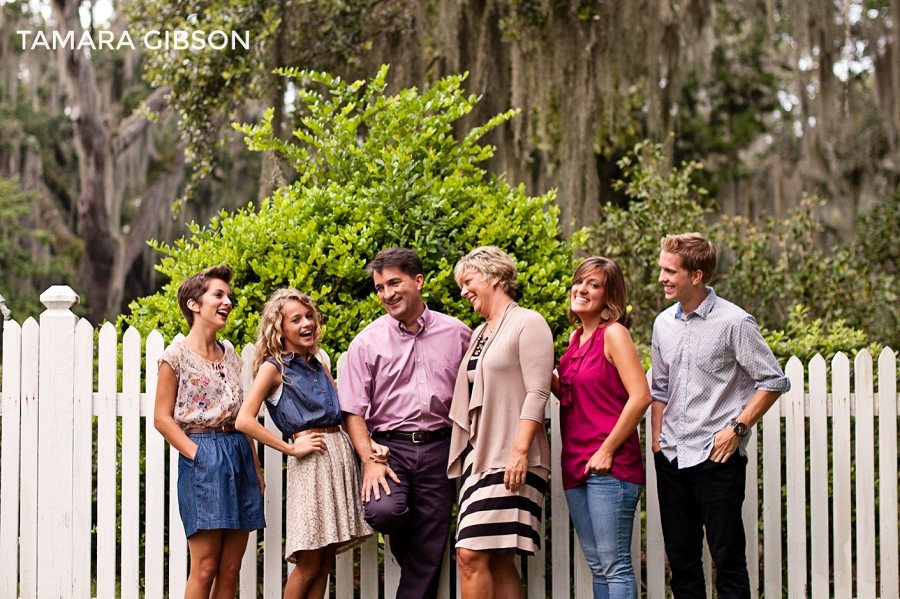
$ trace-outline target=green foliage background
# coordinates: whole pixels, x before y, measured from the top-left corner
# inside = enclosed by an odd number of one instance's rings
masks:
[[[50,242],[49,235],[31,224],[32,202],[36,201],[39,193],[32,191],[23,191],[17,180],[0,177],[0,292],[17,321],[22,322],[29,316],[37,316],[42,310],[33,282],[43,277],[63,275],[65,261],[61,258],[40,259],[38,252],[46,249]]]
[[[449,313],[472,325],[480,319],[461,298],[451,272],[456,260],[477,245],[498,245],[518,262],[520,303],[541,312],[551,325],[560,348],[567,341],[566,294],[571,274],[573,249],[584,239],[582,233],[564,241],[558,233],[558,209],[552,206],[553,193],[528,198],[523,187],[511,187],[503,176],[488,176],[477,164],[492,156],[493,148],[478,143],[479,137],[517,114],[511,110],[455,138],[454,123],[472,110],[478,98],[462,94],[463,75],[444,78],[426,90],[406,89],[395,95],[385,95],[387,66],[373,80],[350,83],[324,73],[294,70],[283,71],[301,86],[296,99],[300,125],[290,142],[281,140],[273,130],[271,110],[259,126],[240,126],[253,150],[273,152],[297,171],[297,181],[280,188],[257,209],[251,207],[218,217],[208,226],[192,225],[192,238],[157,247],[167,255],[158,268],[173,281],[157,294],[133,302],[127,321],[145,335],[155,327],[168,339],[187,330],[174,298],[181,279],[207,266],[225,262],[235,269],[235,307],[223,335],[239,346],[254,341],[260,308],[271,291],[282,286],[295,286],[313,295],[327,320],[323,346],[334,355],[341,354],[360,330],[383,313],[364,266],[379,250],[391,246],[408,246],[418,251],[427,272],[425,298],[431,308]]]
[[[825,203],[820,198],[809,197],[785,219],[768,219],[757,224],[741,217],[713,217],[713,205],[706,190],[696,184],[702,165],[693,161],[670,167],[660,145],[640,143],[618,163],[624,175],[615,185],[631,199],[626,206],[606,205],[604,220],[589,229],[586,250],[618,260],[625,273],[631,309],[630,327],[637,344],[647,349],[656,315],[668,305],[659,290],[658,273],[659,239],[667,233],[699,231],[718,244],[719,254],[718,274],[712,283],[718,294],[738,304],[757,319],[772,349],[783,365],[792,354],[805,362],[820,352],[828,361],[839,350],[852,355],[866,346],[875,357],[884,345],[898,347],[900,326],[898,256],[893,239],[900,223],[900,196],[875,209],[857,223],[863,234],[848,245],[822,250],[816,241],[821,229],[814,212]]]

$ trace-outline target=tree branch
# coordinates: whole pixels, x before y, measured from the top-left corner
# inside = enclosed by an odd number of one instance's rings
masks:
[[[126,240],[123,268],[123,272],[127,272],[147,246],[147,240],[158,233],[160,220],[167,215],[173,198],[177,197],[178,189],[184,181],[185,167],[184,141],[175,150],[173,160],[164,171],[159,173],[153,182],[142,195],[140,207],[131,222],[131,227]]]
[[[141,136],[152,123],[151,114],[159,112],[167,106],[172,89],[168,86],[164,86],[155,90],[143,103],[140,109],[135,112],[121,123],[118,134],[111,141],[111,147],[114,155],[119,155],[130,147],[134,142],[138,140]]]

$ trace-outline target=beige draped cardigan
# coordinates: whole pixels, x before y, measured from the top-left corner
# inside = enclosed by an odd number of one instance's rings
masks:
[[[448,472],[450,479],[462,475],[462,454],[469,442],[473,447],[473,475],[495,468],[505,468],[514,444],[520,419],[544,422],[545,405],[549,397],[554,359],[553,337],[548,324],[540,314],[511,302],[505,311],[499,324],[486,343],[476,368],[471,398],[469,392],[468,363],[484,324],[476,330],[458,371],[450,412],[453,425]],[[538,466],[550,469],[550,451],[545,427],[541,427],[528,452],[528,467]]]

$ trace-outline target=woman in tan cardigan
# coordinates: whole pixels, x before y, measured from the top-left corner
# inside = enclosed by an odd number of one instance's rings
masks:
[[[517,270],[511,258],[498,248],[489,246],[476,248],[460,260],[453,271],[463,296],[486,321],[477,329],[459,369],[450,412],[453,425],[448,473],[451,478],[461,477],[456,547],[463,598],[524,598],[524,589],[513,560],[515,555],[533,555],[540,546],[540,525],[550,466],[550,454],[543,411],[549,397],[554,361],[553,335],[543,316],[514,303]]]

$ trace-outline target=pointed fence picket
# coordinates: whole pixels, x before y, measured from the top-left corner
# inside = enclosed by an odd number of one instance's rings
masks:
[[[166,345],[157,331],[143,341],[133,328],[119,338],[111,323],[100,328],[95,354],[94,328],[68,311],[75,295],[65,288],[52,288],[42,296],[48,308],[39,319],[4,323],[0,472],[0,597],[111,597],[159,599],[182,596],[187,575],[187,546],[179,514],[176,489],[178,453],[169,448],[152,424],[157,361]],[[744,519],[753,596],[898,598],[897,371],[895,353],[886,348],[877,358],[878,390],[874,384],[873,356],[863,350],[854,358],[852,386],[850,358],[841,352],[832,359],[830,382],[825,360],[817,355],[807,367],[793,357],[785,367],[793,389],[779,399],[750,438]],[[590,598],[591,575],[570,523],[560,477],[551,475],[545,536],[551,543],[519,566],[526,575],[529,598]],[[240,597],[279,598],[287,568],[283,559],[283,454],[265,447],[266,480],[265,507],[268,528],[251,536],[240,577]],[[391,597],[399,582],[399,568],[382,539],[372,539],[338,558],[332,582],[337,599]],[[647,487],[634,522],[633,557],[643,596],[663,599],[668,591],[653,456],[647,447]],[[548,403],[553,473],[559,472],[560,439],[557,401]],[[460,594],[449,551],[441,584],[441,599]],[[251,383],[250,368],[254,347],[243,348],[245,388]],[[645,440],[649,415],[639,430]],[[711,559],[705,550],[704,566],[709,573]],[[709,577],[707,596],[715,594]],[[266,414],[265,426],[276,430]]]

